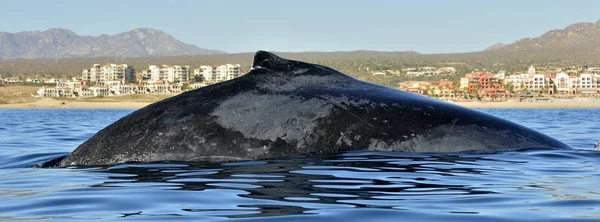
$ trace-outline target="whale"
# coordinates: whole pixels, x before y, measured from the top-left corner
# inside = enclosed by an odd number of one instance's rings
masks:
[[[129,162],[188,161],[226,162],[278,158],[316,153],[324,154],[355,150],[405,152],[489,152],[535,148],[570,149],[568,145],[541,133],[518,124],[486,113],[416,94],[359,80],[325,66],[285,59],[267,51],[259,51],[255,54],[251,70],[246,74],[231,80],[185,92],[152,104],[131,113],[101,130],[63,159],[56,161],[59,166],[87,166],[112,165]]]

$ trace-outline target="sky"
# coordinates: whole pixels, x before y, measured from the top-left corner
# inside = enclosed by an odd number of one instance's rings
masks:
[[[411,1],[397,0],[284,0],[222,0],[218,1],[198,0],[104,0],[100,1],[82,0],[62,0],[50,1],[28,0],[3,0],[0,9],[0,31],[15,33],[23,31],[44,30],[51,28],[62,28],[69,29],[80,35],[97,36],[103,34],[116,34],[138,28],[151,28],[161,30],[184,42],[203,48],[218,49],[229,53],[250,52],[265,50],[284,52],[373,50],[380,51],[415,51],[428,54],[480,51],[496,43],[510,43],[526,37],[537,37],[550,30],[563,28],[576,22],[595,22],[600,20],[600,1],[592,0],[418,0]]]

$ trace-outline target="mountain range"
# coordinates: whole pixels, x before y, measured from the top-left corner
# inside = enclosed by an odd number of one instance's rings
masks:
[[[217,50],[199,48],[197,46],[186,44],[176,39],[163,31],[147,28],[140,28],[125,32],[113,35],[87,36],[81,36],[67,29],[54,28],[43,31],[31,31],[14,33],[0,32],[0,59],[12,59],[21,58],[34,59],[57,58],[82,58],[105,57],[118,57],[122,58],[133,57],[180,56],[181,55],[200,55],[223,54],[224,52]]]
[[[535,38],[524,38],[507,45],[501,44],[496,44],[489,47],[484,51],[519,52],[528,52],[532,53],[537,52],[541,53],[562,52],[572,52],[597,54],[600,53],[600,20],[595,23],[577,23],[570,25],[563,29],[551,30],[540,36]]]
[[[122,62],[138,67],[146,67],[153,64],[184,64],[193,67],[208,64],[239,63],[248,70],[254,53],[253,52],[229,54],[214,50],[205,50],[181,42],[161,31],[149,29],[138,29],[112,36],[104,35],[97,37],[79,36],[68,30],[60,29],[52,29],[42,32],[0,33],[0,74],[5,76],[22,74],[27,75],[56,75],[63,74],[78,75],[82,69],[96,63],[109,63]],[[515,72],[526,70],[531,65],[550,67],[585,66],[600,66],[600,21],[593,23],[577,23],[562,29],[552,30],[538,37],[522,39],[509,44],[495,44],[482,51],[465,53],[423,54],[413,51],[399,52],[364,51],[276,53],[286,58],[326,65],[347,73],[359,75],[364,68],[375,70],[396,69],[419,66],[456,66],[464,70],[481,69]],[[38,59],[16,59],[12,58],[40,58]],[[21,36],[18,42],[16,36]]]

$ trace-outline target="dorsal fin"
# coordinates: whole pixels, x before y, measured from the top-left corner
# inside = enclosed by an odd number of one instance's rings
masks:
[[[253,63],[252,67],[255,69],[262,68],[264,68],[275,71],[279,71],[288,70],[290,67],[299,62],[285,59],[282,58],[272,53],[265,51],[260,50],[262,51],[259,51],[255,54]]]

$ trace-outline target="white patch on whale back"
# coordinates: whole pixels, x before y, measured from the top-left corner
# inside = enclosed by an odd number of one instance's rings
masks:
[[[227,128],[241,133],[246,137],[274,141],[279,138],[289,141],[295,141],[302,142],[305,136],[315,131],[318,123],[317,119],[327,117],[330,113],[334,106],[326,101],[316,98],[293,98],[287,95],[273,95],[239,94],[225,101],[212,112],[213,116],[217,117],[217,122]]]

